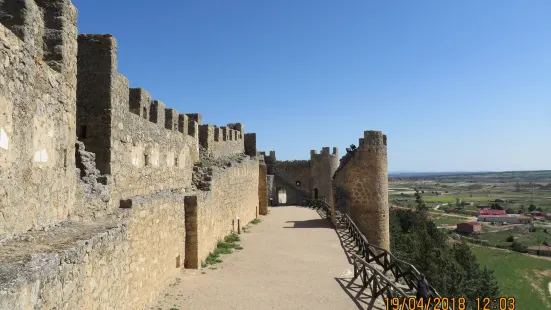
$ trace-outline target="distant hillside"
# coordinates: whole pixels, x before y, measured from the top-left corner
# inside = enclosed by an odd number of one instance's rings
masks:
[[[391,172],[389,173],[389,177],[403,178],[412,177],[434,176],[442,176],[463,175],[483,174],[490,173],[494,173],[496,172],[482,171],[478,171],[474,172]]]
[[[492,172],[485,171],[473,172],[395,172],[389,173],[389,179],[419,179],[445,181],[490,181],[494,182],[513,181],[517,181],[521,182],[524,181],[551,182],[551,170],[542,170],[538,171],[514,171]]]

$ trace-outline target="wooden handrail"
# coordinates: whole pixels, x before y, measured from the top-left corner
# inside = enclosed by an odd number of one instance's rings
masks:
[[[358,274],[356,270],[356,264],[359,263],[370,270],[372,274],[377,276],[383,282],[385,282],[388,286],[393,287],[391,288],[399,294],[395,294],[397,295],[392,294],[392,296],[387,296],[390,297],[409,297],[408,296],[402,289],[395,285],[396,284],[385,276],[385,275],[370,264],[364,260],[359,256],[357,254],[351,253],[354,258],[355,274],[355,278],[356,278]]]
[[[393,275],[396,281],[404,280],[410,289],[418,289],[417,285],[421,278],[421,274],[414,265],[397,258],[389,251],[376,245],[370,244],[365,236],[360,230],[348,214],[344,214],[336,210],[336,217],[339,223],[345,222],[349,232],[354,238],[355,243],[359,250],[365,258],[364,262],[368,263],[375,262],[384,269],[383,275],[390,271]],[[303,205],[323,208],[329,220],[331,216],[331,206],[324,200],[306,199]],[[441,297],[435,289],[429,285],[431,297]]]

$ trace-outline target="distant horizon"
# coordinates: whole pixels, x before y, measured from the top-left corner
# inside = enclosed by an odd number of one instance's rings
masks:
[[[78,13],[78,33],[111,33],[118,41],[118,71],[129,79],[130,87],[143,87],[156,99],[183,113],[202,113],[204,124],[222,125],[238,122],[244,124],[245,132],[257,134],[257,149],[263,151],[275,150],[280,159],[307,159],[312,149],[320,150],[322,146],[338,147],[342,155],[350,144],[357,144],[365,130],[380,130],[388,136],[388,164],[392,171],[522,171],[551,168],[551,145],[540,138],[551,131],[551,93],[548,88],[551,77],[551,18],[551,1],[531,1],[530,5],[516,1],[404,1],[394,2],[353,0],[344,4],[326,0],[282,1],[186,1],[166,0],[161,6],[125,0],[74,0]],[[156,22],[143,22],[152,16]]]
[[[455,170],[445,171],[447,170],[439,171],[389,171],[388,173],[389,175],[394,174],[394,175],[405,174],[448,174],[452,175],[469,174],[477,174],[494,173],[498,173],[521,172],[547,172],[547,171],[551,172],[551,169],[537,169],[535,170],[505,170],[501,171],[483,170],[473,170],[467,171]]]

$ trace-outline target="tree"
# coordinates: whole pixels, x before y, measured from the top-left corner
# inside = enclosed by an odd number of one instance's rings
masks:
[[[490,206],[490,209],[495,210],[503,210],[503,208],[500,204],[496,203],[492,203]]]
[[[477,292],[478,296],[487,296],[492,299],[497,297],[500,293],[499,285],[494,275],[494,272],[486,267],[484,267],[482,271],[478,276],[479,285],[478,286],[479,291]]]
[[[526,253],[526,248],[520,243],[516,241],[513,241],[511,245],[511,249],[514,251],[520,252],[522,253]]]
[[[491,270],[483,269],[477,264],[476,259],[469,246],[464,242],[451,244],[447,242],[448,235],[439,229],[428,216],[427,208],[420,193],[416,189],[416,210],[392,209],[390,214],[391,251],[396,257],[412,264],[427,277],[430,284],[438,290],[441,295],[458,297],[463,296],[470,300],[474,300],[478,297],[495,297],[499,295],[499,286]]]
[[[421,214],[426,216],[426,212],[428,212],[428,208],[426,205],[426,204],[422,198],[421,194],[417,188],[415,188],[415,193],[414,195],[416,199],[415,201],[417,205],[416,208],[417,212]]]
[[[514,214],[515,212],[512,208],[508,208],[504,211],[508,214]]]
[[[543,209],[541,207],[537,207],[536,211],[543,212]]]
[[[531,213],[532,212],[536,210],[537,208],[535,205],[531,204],[528,209]]]

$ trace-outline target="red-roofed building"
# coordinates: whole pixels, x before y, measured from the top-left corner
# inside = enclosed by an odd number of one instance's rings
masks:
[[[456,230],[457,232],[468,233],[477,232],[481,231],[482,227],[483,226],[479,223],[475,222],[464,222],[466,223],[461,223],[457,224]]]
[[[530,217],[519,215],[521,216],[499,215],[479,215],[477,220],[480,222],[508,223],[511,224],[527,224],[532,223],[532,218]]]
[[[505,210],[480,210],[479,216],[480,215],[506,215],[506,214]]]

